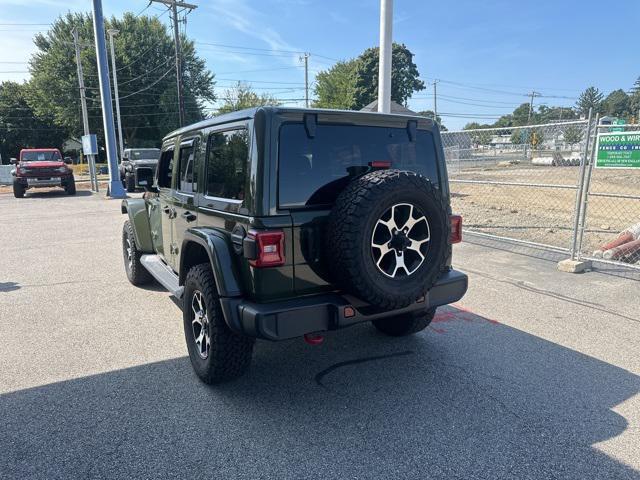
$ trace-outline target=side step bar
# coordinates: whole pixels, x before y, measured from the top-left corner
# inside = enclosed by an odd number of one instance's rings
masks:
[[[178,299],[181,299],[184,291],[184,287],[179,286],[179,278],[168,265],[167,266],[158,255],[152,254],[146,254],[141,256],[140,260],[143,265],[155,279]]]

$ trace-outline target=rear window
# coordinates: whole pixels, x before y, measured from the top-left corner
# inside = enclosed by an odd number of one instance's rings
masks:
[[[278,203],[281,208],[293,208],[315,206],[331,206],[352,177],[366,172],[372,162],[389,162],[392,168],[413,171],[424,176],[438,186],[439,182],[434,141],[431,132],[417,130],[416,141],[411,142],[406,128],[397,128],[347,125],[317,125],[315,138],[308,138],[303,123],[292,123],[281,126],[279,137],[279,160]]]

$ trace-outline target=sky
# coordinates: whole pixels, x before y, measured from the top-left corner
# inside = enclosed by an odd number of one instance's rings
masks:
[[[433,108],[433,83],[436,79],[438,112],[449,129],[459,129],[469,122],[489,123],[527,100],[532,89],[543,95],[535,99],[535,104],[572,106],[581,91],[592,84],[606,93],[619,88],[628,90],[640,75],[638,57],[640,13],[640,0],[621,0],[611,3],[589,0],[482,0],[451,0],[447,2],[394,0],[393,41],[404,43],[415,55],[414,60],[427,88],[412,97],[408,106],[417,111]],[[309,52],[310,82],[317,72],[329,68],[336,60],[353,58],[379,42],[379,0],[189,0],[199,6],[187,18],[186,34],[196,42],[197,52],[216,76],[216,93],[221,94],[238,80],[247,81],[256,91],[272,93],[289,105],[304,105],[304,71],[300,58],[302,52]],[[46,31],[50,22],[67,11],[91,11],[92,2],[88,0],[0,0],[0,81],[28,79],[27,62],[34,50],[32,36],[39,31]],[[119,15],[126,11],[156,16],[167,25],[170,19],[165,7],[159,4],[148,5],[148,0],[103,0],[104,16]]]

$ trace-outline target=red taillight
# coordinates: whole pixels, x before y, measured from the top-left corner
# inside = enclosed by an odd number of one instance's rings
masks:
[[[392,164],[392,162],[390,161],[372,161],[371,163],[370,161],[370,166],[376,168],[390,168]]]
[[[462,217],[459,215],[450,215],[450,223],[451,227],[450,234],[450,241],[452,244],[456,243],[460,243],[462,240]]]
[[[284,246],[284,232],[257,232],[253,231],[248,234],[256,241],[256,258],[249,261],[252,266],[260,268],[265,267],[281,266],[285,263]]]

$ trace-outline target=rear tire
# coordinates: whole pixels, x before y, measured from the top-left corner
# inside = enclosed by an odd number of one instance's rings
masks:
[[[23,198],[25,193],[25,187],[20,183],[14,180],[13,185],[13,191],[15,198]]]
[[[419,315],[411,314],[405,314],[387,318],[371,321],[377,330],[387,335],[396,337],[405,336],[417,333],[423,330],[431,324],[436,312],[436,308],[431,308],[424,313]]]
[[[132,193],[136,191],[135,182],[135,177],[131,175],[126,175],[125,178],[126,190],[128,193]]]
[[[250,365],[255,339],[235,333],[230,330],[224,319],[218,296],[210,264],[199,264],[190,269],[185,280],[185,286],[183,300],[183,317],[185,337],[191,363],[195,372],[204,383],[211,384],[216,384],[235,379],[245,374]]]
[[[126,274],[130,282],[136,286],[143,285],[151,282],[152,278],[150,274],[142,264],[140,260],[142,253],[138,250],[135,239],[133,228],[128,219],[124,224],[122,233],[123,253]]]
[[[75,179],[72,177],[70,181],[65,187],[65,192],[69,195],[74,195],[76,194],[76,190]]]

